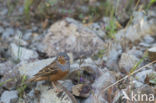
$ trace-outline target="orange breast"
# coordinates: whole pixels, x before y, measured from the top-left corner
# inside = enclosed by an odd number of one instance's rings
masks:
[[[57,72],[57,73],[50,76],[50,81],[55,81],[63,79],[68,73],[70,71],[64,71],[64,72],[60,70]]]

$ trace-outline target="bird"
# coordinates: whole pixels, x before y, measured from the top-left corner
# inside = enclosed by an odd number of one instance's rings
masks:
[[[56,87],[56,84],[58,80],[62,80],[63,79],[69,74],[70,70],[70,59],[66,52],[60,52],[59,54],[58,52],[56,59],[50,64],[46,66],[42,69],[30,79],[27,81],[31,82],[35,82],[44,80],[47,81],[52,82],[53,87],[57,89],[58,90]]]

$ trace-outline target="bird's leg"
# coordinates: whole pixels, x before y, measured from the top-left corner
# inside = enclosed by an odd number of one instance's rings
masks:
[[[48,76],[48,82],[49,86],[48,90],[53,89],[53,85],[52,87],[50,79]]]
[[[57,93],[62,92],[62,90],[58,88],[57,88],[55,83],[58,83],[56,82],[52,82],[53,87],[57,89],[56,90]]]

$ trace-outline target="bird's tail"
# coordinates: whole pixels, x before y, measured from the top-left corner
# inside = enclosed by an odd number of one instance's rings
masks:
[[[29,83],[37,80],[36,79],[35,77],[32,78],[27,80],[26,82]]]

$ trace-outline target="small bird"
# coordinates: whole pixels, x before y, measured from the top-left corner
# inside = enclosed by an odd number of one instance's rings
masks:
[[[60,80],[67,76],[68,72],[69,74],[70,68],[70,62],[69,58],[70,59],[68,55],[64,52],[60,52],[62,53],[58,53],[57,58],[53,61],[55,62],[53,62],[42,69],[36,74],[35,73],[34,77],[28,80],[29,82],[33,82],[45,80],[52,82],[52,84],[56,89],[55,83],[57,83],[57,80]]]

